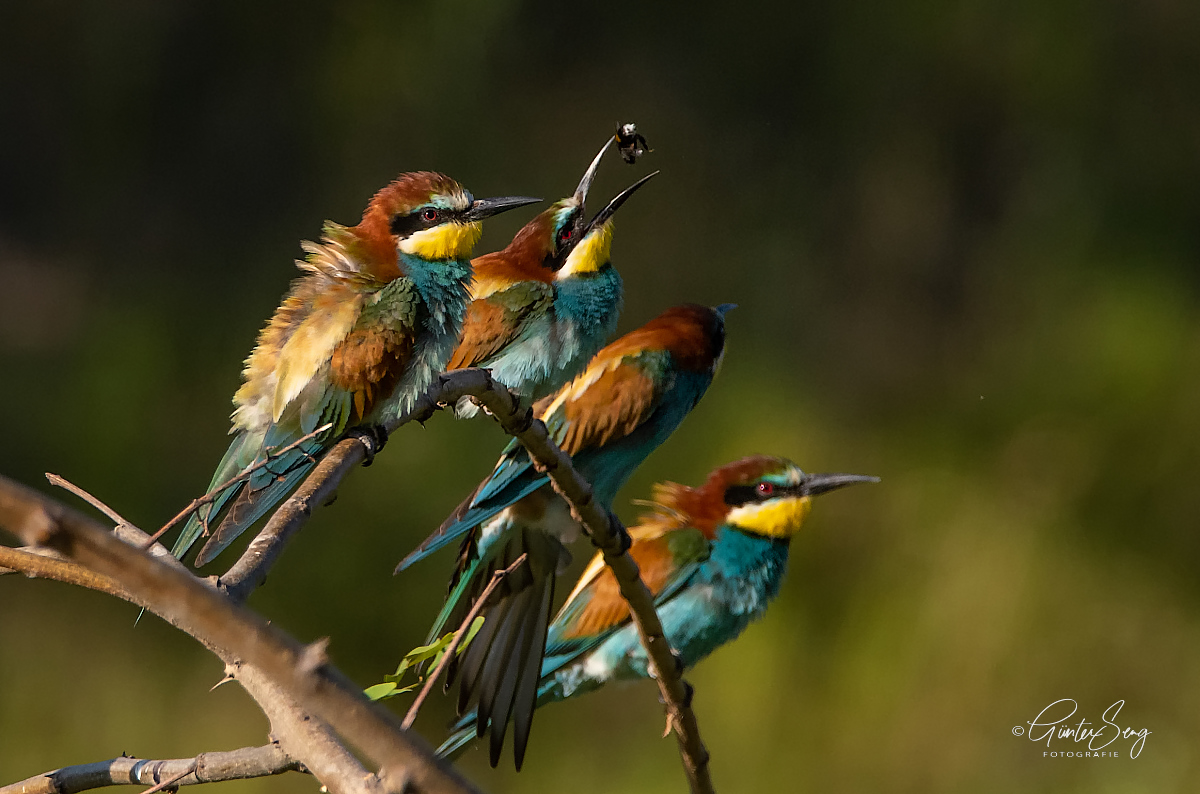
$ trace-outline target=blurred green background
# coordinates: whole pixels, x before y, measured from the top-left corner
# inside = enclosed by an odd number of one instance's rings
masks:
[[[444,169],[478,194],[566,195],[616,120],[635,120],[656,150],[635,168],[608,163],[596,187],[606,198],[652,167],[664,173],[621,212],[613,255],[628,288],[623,331],[679,301],[734,302],[725,368],[694,415],[639,471],[618,503],[628,521],[656,479],[696,484],[710,468],[753,451],[787,455],[806,468],[880,474],[884,483],[823,497],[794,549],[790,573],[768,617],[694,670],[695,703],[721,792],[1180,792],[1200,789],[1200,487],[1200,6],[1193,2],[787,2],[750,6],[519,2],[337,3],[8,0],[0,10],[0,365],[0,472],[42,488],[51,470],[98,494],[140,526],[154,528],[202,490],[222,452],[241,361],[295,272],[291,263],[325,218],[353,224],[371,193],[403,169]],[[172,758],[263,742],[266,722],[235,685],[209,693],[221,666],[193,641],[129,606],[60,584],[0,576],[0,783],[121,753]],[[349,477],[335,506],[319,511],[251,604],[301,640],[330,636],[333,659],[363,685],[377,683],[422,636],[442,597],[449,552],[395,579],[390,569],[485,474],[505,439],[489,422],[440,418],[397,435],[375,466]],[[652,684],[608,690],[540,713],[524,773],[488,769],[483,752],[468,754],[464,769],[489,791],[663,792],[685,785]],[[1091,721],[1122,698],[1121,724],[1152,730],[1140,757],[1096,760],[1042,758],[1045,747],[1011,733],[1052,701],[1072,697]],[[297,776],[223,785],[229,793],[315,791],[312,780]],[[479,251],[499,248],[529,215],[517,212],[491,222]],[[438,697],[418,725],[435,742],[451,709]]]

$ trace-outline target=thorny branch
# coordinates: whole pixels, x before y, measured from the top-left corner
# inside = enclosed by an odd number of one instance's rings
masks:
[[[305,760],[307,768],[333,792],[348,794],[382,794],[382,784],[377,776],[368,772],[336,735],[329,725],[283,693],[261,669],[241,662],[225,651],[208,644],[208,648],[226,664],[226,680],[236,680],[257,703],[269,720],[273,736],[288,755]],[[52,549],[33,546],[22,549],[10,549],[0,545],[0,557],[11,562],[12,568],[0,568],[0,572],[21,572],[27,576],[58,580],[114,595],[145,607],[143,603],[127,593],[109,577],[101,576],[74,562],[63,560],[61,555]],[[153,556],[183,572],[188,570],[160,544],[150,545],[149,537],[94,495],[56,475],[48,474],[47,479],[52,483],[69,491],[95,507],[115,522],[114,535],[143,550],[149,545]],[[50,563],[43,562],[39,557],[50,557]]]
[[[223,599],[172,560],[155,563],[88,520],[0,477],[0,525],[7,525],[32,542],[54,546],[97,572],[120,576],[128,600],[141,603],[209,646],[223,649],[258,666],[267,679],[275,679],[294,701],[309,703],[317,713],[384,767],[365,791],[374,792],[380,785],[392,791],[411,783],[419,790],[460,791],[475,789],[430,756],[428,748],[401,728],[392,715],[365,701],[360,691],[327,663],[319,645],[306,648],[233,603],[242,601],[263,581],[290,538],[304,525],[315,507],[329,502],[344,475],[367,457],[364,443],[347,437],[330,450],[296,492],[276,512],[232,568],[216,580],[216,589],[229,596]],[[409,421],[426,422],[440,408],[468,395],[480,402],[508,434],[519,440],[602,552],[617,581],[648,654],[667,713],[668,728],[675,731],[691,792],[713,792],[706,753],[691,706],[692,689],[682,677],[682,666],[665,637],[650,594],[628,552],[629,536],[617,518],[594,502],[590,485],[574,470],[570,458],[551,441],[545,427],[485,370],[469,369],[443,374],[408,414],[384,424],[388,434]],[[132,527],[143,542],[150,538]],[[38,510],[29,512],[31,496]],[[388,746],[389,735],[400,746]]]
[[[93,571],[120,580],[122,588],[148,608],[202,642],[265,673],[289,699],[303,704],[381,766],[378,778],[386,791],[398,791],[408,784],[415,791],[469,793],[477,790],[455,770],[435,756],[421,738],[400,729],[396,717],[369,701],[356,686],[327,662],[322,643],[304,646],[254,614],[230,601],[189,573],[159,561],[114,536],[102,526],[24,486],[0,476],[0,524],[31,544],[50,546]],[[359,785],[324,782],[332,788],[347,791],[363,791]]]

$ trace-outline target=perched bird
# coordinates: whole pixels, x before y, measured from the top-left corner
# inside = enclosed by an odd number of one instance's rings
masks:
[[[558,201],[523,227],[505,249],[473,259],[475,277],[461,339],[446,369],[481,367],[490,369],[494,378],[508,387],[527,405],[553,392],[579,372],[615,330],[623,299],[621,278],[610,262],[614,212],[639,188],[658,172],[648,175],[619,194],[588,222],[585,217],[585,203],[599,163],[612,143],[611,137],[593,160],[572,196]],[[458,404],[459,417],[473,416],[478,409],[468,397]]]
[[[534,707],[534,692],[528,685],[516,690],[516,680],[536,681],[552,605],[556,574],[571,560],[564,545],[578,536],[579,527],[563,501],[550,488],[547,475],[536,471],[523,447],[514,443],[507,448],[491,475],[422,546],[401,563],[401,569],[466,534],[447,601],[430,632],[432,638],[459,624],[494,572],[526,553],[528,561],[504,580],[498,600],[486,607],[484,627],[448,675],[448,681],[461,666],[459,714],[478,700],[481,725],[493,717],[492,764],[497,764],[507,720],[514,716],[516,765],[520,767]],[[607,508],[635,468],[676,429],[706,391],[720,363],[724,347],[724,316],[730,304],[711,308],[688,304],[673,308],[602,349],[581,375],[535,406],[535,412],[584,478],[593,486],[594,500]]]
[[[212,477],[211,490],[328,423],[332,427],[273,459],[247,479],[225,489],[212,504],[200,508],[189,520],[172,550],[180,559],[226,505],[224,519],[196,558],[197,567],[209,561],[298,484],[326,450],[348,430],[360,425],[376,425],[408,409],[443,369],[459,337],[471,274],[470,256],[486,217],[540,200],[520,197],[477,199],[448,176],[430,172],[405,173],[372,197],[358,226],[348,227],[327,221],[321,243],[303,242],[307,257],[296,265],[303,271],[261,334],[243,369],[243,383],[235,395],[231,434],[235,437]]]
[[[791,462],[778,457],[752,456],[714,470],[699,489],[668,482],[655,486],[652,512],[630,529],[632,554],[652,595],[667,638],[688,668],[740,634],[749,623],[761,617],[779,589],[787,565],[790,539],[800,530],[811,509],[812,497],[853,483],[879,481],[873,477],[849,474],[806,474]],[[525,669],[514,683],[517,701],[529,700],[540,706],[591,691],[612,679],[649,678],[648,660],[612,573],[597,553],[550,627],[538,676]],[[487,730],[488,718],[482,710],[464,715],[452,727],[453,734],[437,751],[443,755],[455,754]],[[497,739],[496,726],[507,714],[494,712],[491,717],[493,758],[504,733],[502,724]],[[528,730],[529,713],[516,712],[515,731]],[[486,622],[467,652],[487,633]]]

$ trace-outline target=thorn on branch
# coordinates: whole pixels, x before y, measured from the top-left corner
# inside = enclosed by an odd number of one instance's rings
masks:
[[[323,637],[306,646],[297,661],[297,668],[306,674],[315,673],[318,669],[329,662],[327,650],[330,641],[328,637]]]
[[[223,677],[215,684],[210,688],[209,692],[211,693],[221,686],[235,680],[234,675],[227,669]]]

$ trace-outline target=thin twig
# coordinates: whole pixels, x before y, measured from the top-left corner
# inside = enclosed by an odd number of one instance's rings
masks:
[[[102,512],[114,522],[113,534],[128,543],[141,546],[146,549],[155,557],[178,568],[184,569],[183,565],[163,546],[154,542],[148,535],[101,500],[81,487],[56,474],[47,472],[45,476],[49,482],[70,492]]]
[[[101,762],[66,767],[0,788],[0,794],[68,794],[117,785],[143,785],[168,773],[170,778],[144,794],[169,786],[228,781],[280,774],[289,771],[303,771],[302,765],[283,751],[277,743],[262,746],[242,748],[238,750],[206,753],[190,759],[148,760],[124,756]]]
[[[406,779],[415,792],[474,792],[478,790],[447,763],[437,758],[426,742],[400,727],[398,718],[365,697],[360,688],[333,667],[314,645],[304,646],[262,618],[237,605],[189,573],[154,558],[118,539],[99,523],[7,478],[0,477],[0,524],[31,544],[51,546],[96,572],[116,578],[132,598],[142,600],[149,609],[202,642],[265,672],[289,698],[304,705],[382,766],[378,776],[385,782]]]
[[[190,766],[177,774],[141,792],[141,794],[155,794],[178,783],[184,778],[194,773],[196,769],[196,762],[193,761]]]
[[[44,476],[53,485],[65,489],[91,505],[111,519],[115,524],[120,525],[133,526],[118,513],[101,500],[82,488],[76,485],[59,475],[47,471]]]
[[[526,561],[528,553],[522,553],[507,568],[494,572],[489,582],[475,602],[442,655],[437,665],[428,676],[421,690],[407,712],[402,724],[405,729],[411,728],[423,703],[431,691],[436,681],[454,656],[476,618],[483,609],[492,593],[500,583]]]
[[[263,460],[243,470],[239,474],[214,488],[204,495],[194,500],[153,534],[146,543],[147,547],[157,541],[170,529],[199,508],[216,500],[226,489],[251,475],[286,453],[332,428],[332,423],[327,423],[276,451],[272,450]]]

